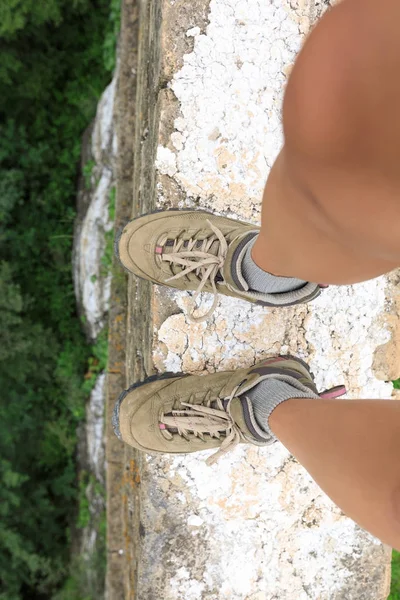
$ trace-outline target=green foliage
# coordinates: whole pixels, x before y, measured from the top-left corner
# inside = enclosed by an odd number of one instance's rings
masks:
[[[106,245],[103,254],[101,258],[101,264],[102,266],[101,271],[101,275],[106,276],[111,269],[113,256],[114,234],[113,230],[105,233]]]
[[[12,38],[18,31],[23,29],[29,25],[40,26],[50,22],[58,26],[62,21],[64,5],[72,4],[74,8],[85,7],[88,3],[84,0],[66,0],[62,1],[58,0],[46,0],[46,2],[39,2],[32,0],[2,0],[0,7],[0,37],[8,39]]]
[[[106,369],[108,358],[108,333],[106,328],[101,333],[95,343],[91,348],[91,355],[88,360],[88,369],[85,375],[85,379],[82,390],[85,395],[89,395],[95,384],[97,378],[100,373]]]
[[[103,55],[104,65],[107,71],[111,72],[115,69],[116,54],[115,50],[117,43],[120,26],[121,16],[121,0],[111,0],[111,8],[109,18],[109,27],[103,45]]]
[[[105,530],[106,516],[104,511],[97,527],[98,533],[96,548],[96,552],[91,556],[89,560],[84,560],[80,557],[74,557],[69,568],[69,574],[62,587],[52,598],[52,600],[97,600],[104,592],[104,584],[106,568],[106,532]]]
[[[86,491],[88,483],[88,476],[87,472],[83,471],[80,473],[79,484],[79,507],[77,523],[76,522],[77,527],[83,529],[89,524],[90,520],[90,516],[89,503]]]
[[[109,196],[109,208],[108,206],[109,217],[110,221],[114,222],[115,218],[116,198],[116,188],[115,186],[111,188]]]
[[[396,389],[400,389],[400,379],[396,380],[393,383],[394,388]]]
[[[393,551],[392,564],[392,571],[391,592],[388,600],[400,600],[400,552]]]
[[[114,231],[110,230],[105,233],[105,239],[106,243],[105,247],[101,261],[102,268],[101,269],[101,273],[104,277],[111,271],[112,263],[114,252]],[[110,191],[108,213],[109,211],[109,218],[112,223],[115,219],[115,211],[116,189],[114,186]]]
[[[95,166],[95,162],[94,160],[90,160],[84,165],[83,169],[83,173],[85,181],[85,186],[88,191],[91,187],[92,174],[94,166]]]
[[[42,600],[53,597],[67,575],[69,558],[68,529],[80,496],[75,463],[77,425],[84,416],[85,400],[106,360],[106,334],[92,349],[85,341],[76,312],[71,265],[77,174],[82,133],[94,116],[98,98],[109,80],[117,32],[117,3],[113,0],[2,0],[0,6],[0,238],[0,390],[0,600]],[[84,596],[69,596],[81,600]]]
[[[87,595],[82,595],[82,588],[85,586],[81,583],[85,580],[84,566],[77,561],[71,567],[70,573],[62,589],[54,596],[52,600],[95,600],[91,594]]]
[[[0,172],[0,222],[4,224],[9,221],[11,212],[16,206],[23,206],[23,199],[25,191],[24,188],[24,176],[22,171],[14,169],[7,169],[9,170],[2,169]]]
[[[89,556],[75,556],[70,564],[69,575],[61,588],[51,600],[96,600],[103,595],[106,570],[106,511],[90,514],[88,497],[97,498],[99,502],[104,503],[105,493],[104,486],[90,473],[84,471],[80,474],[79,487],[79,510],[77,522],[77,528],[83,528],[90,526],[96,529],[97,533],[94,552]],[[97,501],[92,502],[96,505]]]

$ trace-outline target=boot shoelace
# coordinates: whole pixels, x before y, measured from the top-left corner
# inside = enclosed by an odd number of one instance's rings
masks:
[[[199,284],[195,292],[193,299],[194,304],[208,281],[211,285],[214,298],[211,308],[204,314],[200,316],[194,316],[195,305],[189,313],[189,319],[193,322],[202,322],[208,319],[213,313],[218,303],[218,295],[216,283],[216,276],[221,273],[225,262],[228,249],[228,243],[221,231],[208,220],[206,220],[213,233],[202,241],[200,247],[198,247],[198,239],[192,238],[186,241],[182,239],[176,239],[171,252],[161,254],[161,260],[168,262],[172,265],[178,265],[183,270],[166,280],[167,282],[180,279],[193,272],[199,280]],[[217,254],[213,254],[210,250],[214,243],[217,243]],[[159,245],[163,245],[161,241]]]

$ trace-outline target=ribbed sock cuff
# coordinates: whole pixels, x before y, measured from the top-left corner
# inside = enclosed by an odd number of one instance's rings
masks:
[[[284,293],[296,290],[304,286],[307,282],[300,279],[295,278],[279,277],[271,274],[258,267],[251,257],[251,253],[257,237],[256,235],[249,245],[244,255],[240,266],[242,275],[251,290],[266,293]]]

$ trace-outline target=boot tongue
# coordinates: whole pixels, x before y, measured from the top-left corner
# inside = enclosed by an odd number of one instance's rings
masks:
[[[223,276],[228,285],[241,291],[248,291],[248,286],[241,273],[241,264],[245,253],[248,247],[254,238],[259,233],[258,229],[253,231],[247,232],[237,237],[230,243],[223,270]]]

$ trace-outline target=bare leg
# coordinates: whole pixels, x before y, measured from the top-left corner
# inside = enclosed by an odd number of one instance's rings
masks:
[[[272,412],[269,423],[274,433],[307,470],[329,497],[353,520],[384,542],[400,550],[400,401],[294,399],[282,403]]]
[[[321,21],[309,38],[293,70],[286,92],[284,107],[285,145],[272,170],[264,194],[261,232],[253,249],[253,259],[261,268],[272,273],[321,283],[346,284],[362,281],[390,271],[400,265],[400,238],[397,231],[400,218],[400,121],[397,116],[400,103],[400,79],[394,75],[400,71],[400,39],[398,32],[400,5],[397,0],[344,0]],[[354,400],[342,401],[293,399],[280,404],[271,415],[270,425],[275,434],[310,473],[326,493],[355,521],[388,544],[400,549],[400,403],[393,401]]]
[[[277,275],[291,276],[320,283],[347,284],[362,281],[390,271],[400,265],[400,239],[398,235],[398,224],[400,220],[400,121],[397,114],[400,101],[400,79],[394,75],[400,71],[400,38],[397,27],[400,17],[400,5],[397,0],[345,0],[321,20],[308,39],[296,63],[288,84],[284,105],[285,146],[271,172],[263,198],[262,229],[253,250],[253,259],[262,268]]]

